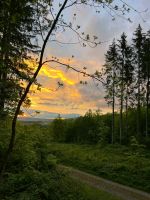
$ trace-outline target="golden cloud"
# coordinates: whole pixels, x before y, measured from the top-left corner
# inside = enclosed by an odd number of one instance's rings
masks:
[[[90,97],[90,99],[85,99],[84,90],[80,90],[80,86],[76,83],[80,82],[80,79],[83,80],[83,76],[76,73],[70,70],[69,69],[69,74],[65,67],[60,67],[62,66],[60,64],[50,63],[47,64],[43,65],[39,73],[38,80],[38,82],[42,83],[41,92],[37,91],[36,93],[32,93],[30,94],[30,98],[32,102],[31,109],[34,110],[38,110],[50,112],[65,113],[77,113],[84,114],[89,108],[94,110],[98,109],[97,105],[95,100]],[[82,70],[84,65],[85,66],[91,66],[90,71],[92,72],[94,67],[96,64],[96,62],[91,60],[88,64],[88,60],[84,62],[74,59],[69,60],[68,58],[60,58],[60,62],[65,63],[66,63],[73,66],[77,69],[77,68]],[[64,87],[58,90],[55,89],[58,88],[56,80],[60,80],[64,83]],[[31,87],[31,91],[35,91],[37,88],[36,84]],[[31,64],[29,61],[28,63],[36,69],[36,65],[32,60]],[[102,109],[104,112],[108,112],[108,108],[104,106]],[[90,95],[93,93],[91,92],[88,94]],[[58,69],[58,67],[60,68],[62,69]],[[84,87],[88,87],[88,84],[87,86]]]
[[[45,66],[44,65],[40,71],[39,75],[43,75],[49,78],[58,79],[62,79],[60,80],[70,85],[74,85],[76,83],[72,80],[69,80],[61,70],[49,69]]]

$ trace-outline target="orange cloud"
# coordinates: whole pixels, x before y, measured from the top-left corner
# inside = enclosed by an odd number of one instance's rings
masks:
[[[40,71],[39,75],[43,75],[49,78],[60,79],[64,82],[65,82],[70,85],[74,85],[76,83],[72,80],[69,80],[62,71],[53,69],[49,69],[46,67],[44,65]]]
[[[76,83],[78,83],[85,78],[88,79],[87,77],[83,77],[83,75],[78,74],[71,70],[70,70],[66,72],[66,68],[61,66],[60,64],[53,63],[49,63],[41,67],[38,78],[38,82],[42,83],[41,90],[41,92],[37,91],[35,94],[33,93],[30,94],[30,98],[32,102],[31,107],[32,110],[38,110],[50,112],[65,113],[77,113],[84,114],[88,109],[92,109],[95,110],[99,108],[97,105],[97,100],[92,98],[94,95],[91,90],[88,94],[86,91],[86,95],[84,94],[85,90],[81,90],[81,84],[80,86]],[[87,67],[87,72],[89,71],[92,73],[93,70],[97,63],[93,60],[89,61],[89,60],[85,61],[85,62],[74,59],[69,60],[68,58],[59,58],[60,62],[69,64],[76,68],[77,69],[83,69],[83,66]],[[60,90],[55,91],[57,87],[57,79],[62,81],[64,84],[65,82],[64,87],[59,89]],[[100,102],[100,106],[102,105],[102,111],[103,113],[108,112],[110,108],[107,108],[107,104],[106,106],[104,106],[104,102],[102,99],[102,104]],[[31,88],[32,92],[33,91],[37,89],[37,85],[33,85]],[[36,64],[31,62],[27,63],[32,66],[36,66]],[[89,91],[90,89],[90,85],[83,86],[84,87],[88,87]],[[90,69],[88,69],[89,65]],[[33,68],[36,69],[36,67]],[[89,95],[89,100],[88,98]]]

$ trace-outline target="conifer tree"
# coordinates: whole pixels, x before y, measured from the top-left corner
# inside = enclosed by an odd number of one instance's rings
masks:
[[[125,111],[126,113],[126,135],[127,133],[127,119],[128,105],[129,91],[129,87],[131,88],[132,79],[133,75],[132,54],[132,50],[130,46],[127,43],[127,39],[126,41],[127,36],[123,33],[120,40],[118,40],[118,50],[119,58],[118,63],[119,61],[118,76],[118,96],[120,104],[120,144],[122,140],[123,128],[123,114],[124,104],[126,109]]]
[[[145,36],[140,25],[139,25],[134,34],[133,42],[134,52],[134,59],[135,69],[136,75],[135,73],[136,78],[135,91],[135,99],[137,102],[137,135],[139,139],[141,135],[141,125],[140,127],[141,111],[142,102],[144,95],[144,89],[142,84],[143,80],[143,46],[145,38]]]
[[[23,85],[21,85],[21,82],[29,82],[30,77],[33,73],[32,72],[32,67],[26,64],[25,60],[31,59],[31,54],[36,54],[39,50],[38,45],[35,40],[35,36],[36,36],[40,33],[38,26],[38,19],[35,14],[37,11],[37,6],[41,7],[40,6],[40,0],[38,4],[35,0],[1,0],[0,3],[1,12],[0,13],[0,73],[0,115],[2,118],[6,115],[9,114],[13,115],[14,111],[19,100],[21,96],[24,91]],[[24,103],[29,103],[28,96]],[[45,9],[44,4],[40,10]]]
[[[110,104],[112,107],[112,127],[111,142],[114,143],[114,138],[115,126],[114,128],[115,122],[115,103],[116,93],[117,77],[118,59],[118,55],[117,48],[115,40],[114,40],[112,44],[109,46],[109,50],[107,52],[105,56],[105,64],[103,70],[103,74],[105,78],[106,76],[106,81],[104,85],[104,86],[106,90],[106,94],[105,98],[108,104]]]
[[[149,117],[150,101],[150,31],[148,31],[146,35],[146,37],[144,43],[144,65],[143,70],[145,83],[146,91],[146,96],[145,94],[146,102],[146,129],[145,133],[146,131],[146,136],[150,135],[149,134]]]

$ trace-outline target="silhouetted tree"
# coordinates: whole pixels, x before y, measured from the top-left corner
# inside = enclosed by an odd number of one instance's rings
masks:
[[[148,31],[146,35],[146,37],[144,43],[144,66],[143,68],[144,78],[146,86],[146,136],[148,136],[149,132],[149,116],[150,100],[150,31]]]
[[[118,55],[117,48],[115,40],[114,40],[112,44],[109,46],[109,50],[107,52],[105,56],[105,64],[103,68],[103,74],[106,80],[104,86],[106,90],[106,94],[105,98],[108,104],[110,104],[112,107],[112,133],[111,140],[113,144],[114,142],[114,133],[115,129],[114,125],[115,117],[115,102],[116,92],[118,80],[117,71],[119,66],[118,61]]]
[[[25,82],[29,82],[30,76],[32,73],[32,67],[26,64],[25,60],[30,59],[29,54],[34,53],[39,50],[38,45],[35,44],[35,37],[39,32],[37,28],[37,19],[35,18],[36,6],[36,2],[32,0],[26,0],[22,1],[14,0],[2,0],[0,3],[0,10],[1,8],[0,17],[0,76],[0,115],[3,117],[8,114],[13,114],[20,97],[24,91],[24,86],[20,83]],[[24,103],[29,103],[27,96]]]
[[[118,46],[117,44],[119,57],[118,63],[119,61],[118,76],[118,96],[120,104],[120,144],[122,140],[123,128],[123,112],[124,106],[125,104],[126,118],[126,135],[127,133],[127,119],[128,105],[129,91],[129,87],[131,88],[131,87],[133,76],[133,66],[132,64],[133,56],[131,47],[127,44],[127,39],[126,41],[127,36],[123,33],[120,40],[118,40]],[[130,93],[131,91],[131,89],[130,88]]]
[[[137,92],[135,89],[135,99],[137,102],[137,136],[140,137],[141,133],[140,121],[141,109],[144,92],[144,88],[142,84],[143,80],[143,46],[145,38],[145,36],[140,25],[139,25],[135,32],[134,33],[133,43],[134,51],[134,60],[136,76],[136,81],[135,88],[137,88]]]

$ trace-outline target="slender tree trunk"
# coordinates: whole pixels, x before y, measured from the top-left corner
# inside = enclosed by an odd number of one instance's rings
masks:
[[[123,56],[123,60],[122,67],[121,71],[122,69],[121,74],[121,89],[120,104],[120,145],[122,143],[122,139],[123,125],[123,98],[124,94],[123,96],[124,90],[124,83],[123,78],[124,64],[124,54]]]
[[[115,124],[115,95],[114,82],[114,76],[113,78],[113,92],[112,105],[112,130],[111,141],[112,145],[114,142],[114,138],[115,126],[114,128]]]
[[[7,71],[6,60],[6,52],[4,50],[7,44],[6,35],[7,35],[6,31],[4,31],[3,36],[5,35],[6,36],[2,38],[1,53],[1,59],[2,63],[0,73],[0,115],[3,116],[5,101],[5,94],[4,90],[5,90],[4,86],[6,81],[7,76],[6,71]]]
[[[141,93],[140,86],[141,88],[140,79],[140,66],[138,63],[138,100],[137,104],[138,102],[137,107],[137,135],[139,139],[140,137],[141,133],[141,129],[140,126],[141,128],[140,124],[141,112]],[[139,61],[138,62],[139,64]]]
[[[4,69],[3,69],[1,81],[2,87],[1,85],[1,90],[0,94],[1,92],[0,97],[0,113],[1,111],[0,116],[1,114],[3,118],[4,114],[3,116],[4,112],[5,106],[5,99],[6,101],[5,96],[6,92],[5,91],[5,85],[7,81],[7,66],[4,72]]]
[[[148,135],[149,122],[148,124],[149,121],[149,102],[150,88],[150,75],[148,63],[147,64],[147,82],[146,97],[146,138]]]
[[[12,122],[12,127],[10,143],[9,144],[8,149],[2,163],[0,170],[0,177],[2,177],[2,175],[4,172],[10,155],[13,150],[14,146],[15,139],[16,135],[16,124],[18,115],[20,111],[20,109],[23,103],[26,98],[31,86],[34,82],[43,64],[43,58],[45,50],[45,48],[49,38],[54,30],[60,16],[66,5],[68,1],[69,0],[65,0],[56,17],[44,41],[41,52],[40,57],[39,64],[37,69],[33,76],[33,77],[28,84],[23,95],[18,103],[14,116]]]
[[[2,99],[2,93],[3,95],[2,90],[2,70],[0,68],[0,117],[3,110]],[[2,58],[1,59],[2,61]]]
[[[140,89],[138,89],[138,99],[137,112],[137,136],[140,137],[140,119],[141,111],[140,98]]]
[[[115,128],[115,78],[114,71],[113,69],[112,76],[113,80],[112,91],[112,130],[111,139],[111,143],[114,144],[114,140]]]
[[[128,87],[127,85],[126,92],[126,99],[125,112],[125,122],[126,120],[125,126],[126,138],[128,134]]]
[[[120,145],[122,142],[122,138],[123,124],[123,94],[121,94],[121,98],[120,111]]]

